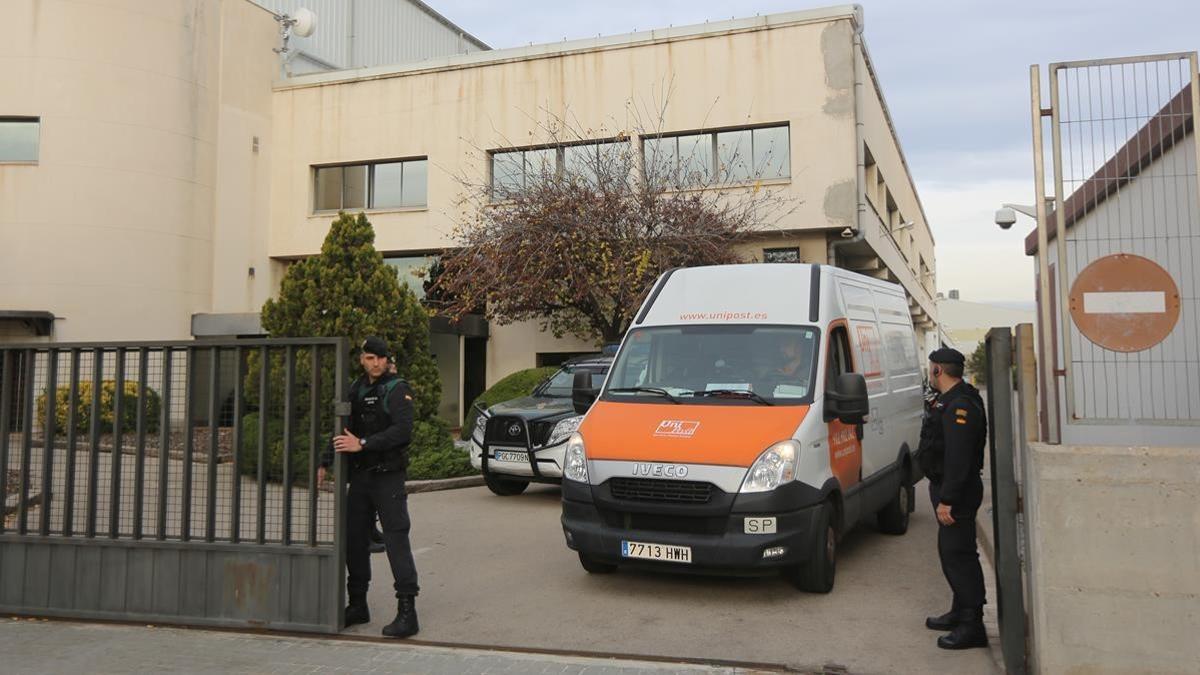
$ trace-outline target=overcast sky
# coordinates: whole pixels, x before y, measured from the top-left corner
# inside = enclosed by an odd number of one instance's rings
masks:
[[[993,213],[1002,201],[1031,204],[1034,196],[1029,112],[1028,65],[1059,61],[1196,50],[1200,45],[1200,0],[1044,0],[867,0],[864,4],[866,41],[937,243],[938,290],[961,289],[964,300],[1030,302],[1033,296],[1033,262],[1023,254],[1022,239],[1033,227],[1024,217],[1013,229],[1003,233],[993,223]],[[723,19],[814,8],[833,4],[795,0],[606,0],[598,3],[561,0],[426,0],[439,11],[495,49]]]

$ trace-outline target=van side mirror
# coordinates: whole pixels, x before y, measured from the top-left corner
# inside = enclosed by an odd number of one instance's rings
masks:
[[[596,399],[599,393],[597,389],[592,387],[592,378],[593,372],[585,370],[581,370],[574,373],[572,392],[572,400],[573,408],[576,413],[581,415],[586,413]]]
[[[824,417],[827,422],[837,419],[846,424],[863,424],[869,413],[869,401],[866,381],[863,375],[859,373],[844,373],[838,377],[834,388],[826,391]]]

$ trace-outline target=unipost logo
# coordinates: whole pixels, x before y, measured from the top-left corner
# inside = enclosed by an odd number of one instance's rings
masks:
[[[672,420],[662,420],[653,435],[659,437],[688,438],[693,437],[700,425],[700,421]]]

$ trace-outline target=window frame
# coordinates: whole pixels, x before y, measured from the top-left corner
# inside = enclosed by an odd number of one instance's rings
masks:
[[[329,216],[348,209],[345,205],[345,170],[350,168],[364,167],[366,171],[364,186],[364,207],[350,207],[350,211],[377,212],[415,211],[428,210],[428,189],[429,183],[428,156],[411,156],[364,161],[332,163],[311,165],[310,184],[312,192],[310,216]],[[379,207],[375,205],[375,170],[378,165],[400,164],[401,183],[396,190],[403,200],[405,175],[408,164],[413,163],[425,162],[425,190],[423,202],[419,204],[405,204]],[[318,201],[320,193],[317,187],[320,170],[342,169],[339,193],[339,206],[335,208],[320,208]]]
[[[36,125],[36,136],[34,144],[34,158],[30,159],[7,159],[0,156],[0,165],[36,165],[40,163],[41,122],[40,116],[6,115],[0,115],[0,126],[7,123],[20,124],[27,124],[31,123]]]
[[[646,160],[649,154],[646,148],[646,141],[676,140],[674,174],[669,181],[671,190],[716,189],[756,184],[761,182],[774,183],[791,183],[792,175],[790,119],[788,121],[653,134],[647,134],[640,137],[643,162],[642,167],[643,175],[648,174]],[[755,174],[755,139],[758,131],[784,129],[787,134],[787,175],[767,177]],[[723,168],[721,163],[722,147],[718,140],[720,136],[738,132],[750,132],[750,145],[748,149],[751,173],[749,178],[738,180],[727,180],[722,176],[729,171]],[[708,184],[690,183],[682,180],[681,171],[685,155],[679,150],[678,139],[695,136],[706,137],[707,153],[710,164],[706,169]]]
[[[598,154],[602,146],[633,142],[628,138],[614,137],[591,139],[554,144],[548,144],[492,149],[487,151],[487,169],[489,202],[500,203],[507,201],[504,197],[497,196],[495,164],[497,155],[505,155],[520,153],[521,179],[521,191],[528,186],[531,164],[526,158],[527,153],[543,152],[550,149],[554,152],[555,164],[554,171],[556,176],[561,176],[566,168],[566,151],[570,148],[593,147]],[[599,153],[595,158],[599,159]]]

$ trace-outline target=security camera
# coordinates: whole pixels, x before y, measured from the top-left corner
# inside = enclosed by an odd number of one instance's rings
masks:
[[[840,234],[842,238],[849,239],[854,237],[858,233],[855,229],[851,227],[847,227],[842,230]]]
[[[1011,208],[1001,208],[995,212],[995,223],[1002,229],[1006,230],[1011,228],[1017,220],[1015,211]]]

